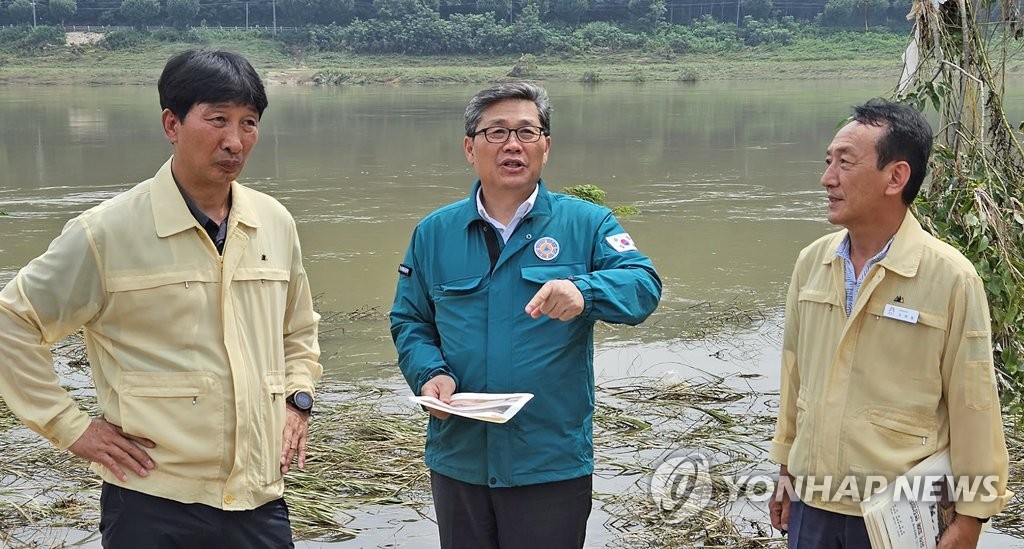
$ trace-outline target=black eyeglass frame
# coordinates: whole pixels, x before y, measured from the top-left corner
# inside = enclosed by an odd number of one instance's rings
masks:
[[[483,134],[487,142],[495,144],[505,144],[514,133],[518,141],[522,143],[534,143],[539,141],[550,133],[540,126],[535,126],[529,125],[513,129],[500,126],[494,126],[480,129],[468,135],[469,137],[474,138],[479,135]],[[536,130],[538,137],[533,140],[524,140],[519,132],[526,129]],[[491,139],[492,130],[502,130],[508,132],[504,140],[496,140]]]

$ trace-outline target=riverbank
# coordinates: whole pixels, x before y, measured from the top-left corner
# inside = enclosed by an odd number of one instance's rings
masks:
[[[897,34],[869,35],[862,41],[833,38],[800,38],[785,46],[777,45],[717,53],[691,53],[653,52],[641,50],[526,55],[456,56],[369,55],[312,50],[284,46],[281,42],[242,31],[207,30],[186,41],[148,39],[127,49],[112,49],[101,41],[93,44],[70,32],[67,45],[50,45],[31,52],[11,50],[0,51],[0,85],[154,85],[165,60],[182,49],[200,46],[223,47],[246,55],[270,84],[301,85],[395,85],[408,84],[483,83],[519,76],[542,81],[623,82],[688,82],[714,80],[768,80],[894,78],[903,69],[900,57],[904,42]]]

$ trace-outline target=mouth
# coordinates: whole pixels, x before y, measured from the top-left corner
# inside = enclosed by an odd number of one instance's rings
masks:
[[[238,171],[241,168],[242,164],[241,160],[224,160],[216,163],[224,170],[230,172]]]
[[[526,164],[519,160],[513,159],[509,159],[502,162],[499,166],[509,169],[514,169],[512,170],[518,169],[525,168]]]

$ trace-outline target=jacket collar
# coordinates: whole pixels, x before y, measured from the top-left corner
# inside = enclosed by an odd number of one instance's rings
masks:
[[[468,199],[464,200],[459,212],[463,224],[468,227],[475,222],[480,221],[484,221],[481,217],[477,209],[476,197],[481,185],[480,180],[477,180],[473,186],[469,195]],[[538,181],[538,189],[537,196],[532,209],[525,215],[524,220],[536,217],[551,215],[551,194],[546,188],[542,179]]]
[[[157,236],[163,238],[200,226],[189,209],[176,185],[171,170],[172,157],[162,166],[153,179],[150,190],[152,198],[151,204]],[[261,226],[249,196],[244,187],[233,181],[231,185],[232,204],[228,222],[236,222],[255,228]]]
[[[898,231],[894,236],[891,246],[887,254],[879,263],[881,267],[905,277],[912,277],[916,275],[923,252],[927,234],[908,208]],[[824,264],[832,263],[837,257],[836,253],[849,231],[845,229],[835,233],[829,252],[823,259]]]

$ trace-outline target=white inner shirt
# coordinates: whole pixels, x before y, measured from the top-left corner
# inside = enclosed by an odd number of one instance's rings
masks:
[[[507,243],[515,229],[525,216],[531,211],[537,197],[539,189],[539,184],[527,199],[518,208],[507,226],[490,216],[484,207],[482,200],[482,189],[480,189],[476,195],[476,202],[478,211],[481,217],[492,225],[502,237],[504,243]]]

